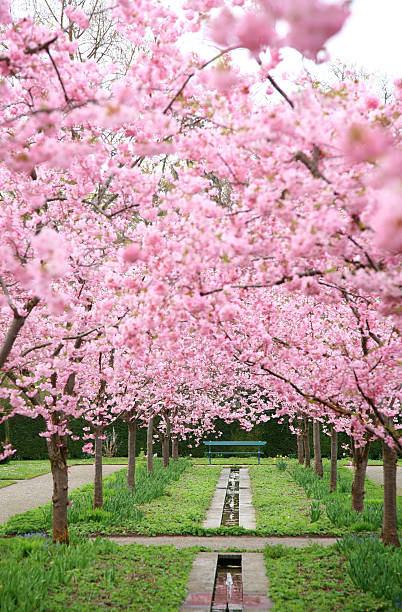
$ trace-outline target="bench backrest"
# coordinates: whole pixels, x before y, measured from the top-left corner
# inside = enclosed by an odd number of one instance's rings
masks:
[[[203,443],[205,444],[203,445],[210,446],[216,446],[220,445],[225,446],[263,446],[267,443],[264,441],[208,441]]]

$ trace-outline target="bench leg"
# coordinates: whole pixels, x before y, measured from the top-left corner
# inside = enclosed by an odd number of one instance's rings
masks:
[[[260,465],[260,450],[258,450],[258,465]]]
[[[210,451],[208,455],[209,459],[209,465],[211,465],[211,455]]]

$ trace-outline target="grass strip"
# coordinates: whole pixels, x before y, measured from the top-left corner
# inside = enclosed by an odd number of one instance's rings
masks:
[[[28,479],[50,472],[50,464],[49,460],[34,460],[26,461],[20,460],[22,461],[11,461],[8,463],[0,466],[0,481],[10,479],[23,480]]]
[[[11,480],[0,480],[0,488],[2,488],[12,484],[15,484],[15,481]]]
[[[364,593],[355,587],[347,572],[347,562],[337,550],[335,546],[325,547],[314,545],[299,549],[268,545],[263,552],[270,586],[270,597],[275,602],[274,612],[331,612],[335,610],[341,610],[345,612],[367,612],[386,611],[394,609],[390,602],[373,596],[369,593]]]
[[[216,465],[258,465],[258,461],[257,457],[240,457],[233,456],[229,457],[212,457],[211,462],[212,460],[211,466]],[[192,457],[192,461],[196,464],[208,465],[208,457]],[[268,457],[261,457],[260,461],[262,465],[267,464],[274,464],[274,458]]]
[[[323,515],[313,524],[310,517],[310,501],[306,498],[306,494],[302,487],[294,481],[288,470],[280,471],[274,466],[266,466],[262,469],[257,466],[249,468],[253,503],[256,512],[257,532],[263,535],[303,535],[307,534],[324,535],[343,535],[343,530],[333,526],[327,517]]]
[[[0,482],[3,480],[23,480],[32,478],[44,474],[51,472],[49,460],[45,459],[43,460],[16,460],[0,466]],[[127,457],[114,457],[110,458],[103,458],[103,464],[127,464]],[[88,465],[94,464],[94,458],[90,458],[88,459],[69,459],[68,464],[69,466],[81,464]]]
[[[193,548],[178,551],[171,546],[150,547],[138,545],[120,546],[109,541],[99,539],[94,542],[77,540],[68,547],[52,545],[46,538],[32,534],[31,537],[0,540],[0,612],[15,610],[22,612],[59,612],[67,609],[76,612],[88,612],[104,610],[146,612],[176,612],[186,594],[185,587],[194,557],[199,549]]]

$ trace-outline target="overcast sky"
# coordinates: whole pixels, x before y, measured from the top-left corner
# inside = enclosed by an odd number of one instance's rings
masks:
[[[386,74],[392,80],[402,77],[402,0],[352,0],[351,9],[351,16],[342,31],[328,42],[327,46],[333,60],[340,60],[348,65],[353,65],[364,68],[371,73],[381,72]],[[300,55],[295,52],[285,51],[286,60],[280,67],[280,71],[299,72],[302,66]],[[189,49],[202,49],[209,58],[217,49],[208,49],[206,41],[202,42],[202,37],[192,34],[185,38],[184,46]],[[17,14],[24,3],[24,0],[10,0]],[[181,6],[183,0],[163,0],[169,4],[177,7]],[[239,58],[247,58],[246,53],[237,52]],[[312,70],[312,64],[307,62],[308,69]],[[58,0],[50,0],[51,5]]]
[[[353,0],[351,7],[351,15],[342,31],[336,36],[329,40],[327,47],[330,53],[332,62],[338,60],[346,64],[358,68],[364,68],[370,73],[384,73],[391,80],[402,77],[402,0]],[[284,70],[290,74],[298,74],[303,66],[300,54],[291,50],[285,50],[283,54],[285,61],[281,63],[275,75],[279,76]],[[202,37],[192,34],[185,37],[184,46],[189,50],[196,48],[205,56],[210,57],[216,53],[216,48],[212,48],[206,41],[202,42]],[[317,68],[312,62],[306,62],[305,66],[319,77],[324,78],[329,73],[325,65]],[[238,51],[231,54],[236,56],[241,65],[247,70],[252,65],[247,61],[248,53]],[[180,0],[169,0],[177,5]]]
[[[402,0],[354,0],[352,4],[352,13],[342,32],[329,41],[328,47],[333,59],[337,58],[348,64],[353,63],[364,67],[371,72],[381,71],[386,73],[392,78],[402,77]]]

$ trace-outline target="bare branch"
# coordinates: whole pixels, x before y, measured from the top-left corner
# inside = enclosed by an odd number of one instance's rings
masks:
[[[276,89],[276,90],[286,101],[291,107],[293,110],[294,108],[294,104],[293,102],[287,95],[284,91],[277,83],[272,76],[268,74],[267,77],[272,86]]]
[[[293,157],[295,161],[299,161],[305,165],[308,169],[314,178],[319,178],[323,180],[328,184],[331,184],[331,181],[326,178],[318,168],[318,162],[321,156],[321,151],[317,145],[313,145],[313,154],[310,158],[303,152],[299,150],[295,153]]]

